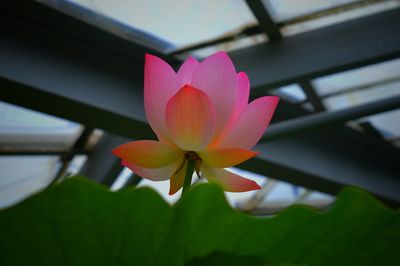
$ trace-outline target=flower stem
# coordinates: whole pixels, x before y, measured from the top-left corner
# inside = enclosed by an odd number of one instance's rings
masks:
[[[188,159],[187,162],[186,174],[185,177],[184,184],[182,192],[182,196],[187,193],[187,192],[191,185],[191,182],[195,166],[195,160]]]

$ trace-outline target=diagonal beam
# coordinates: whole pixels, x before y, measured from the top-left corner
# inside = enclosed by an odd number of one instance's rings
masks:
[[[373,102],[336,111],[317,113],[290,120],[285,121],[271,125],[266,135],[261,140],[261,142],[287,137],[320,128],[334,127],[349,121],[355,119],[400,108],[400,96],[395,96],[393,97]]]
[[[73,159],[76,154],[70,153],[68,154],[64,154],[60,156],[60,158],[61,166],[52,182],[53,183],[57,181],[62,178],[68,174],[67,171]],[[93,132],[93,130],[94,129],[85,127],[81,133],[78,139],[77,139],[72,147],[72,150],[84,150],[85,146]]]
[[[299,83],[299,84],[303,90],[307,97],[307,100],[311,103],[313,108],[315,112],[319,112],[326,111],[326,109],[324,105],[316,91],[314,87],[311,83],[310,81],[303,81]]]
[[[283,37],[282,36],[278,26],[275,23],[271,17],[266,7],[262,2],[261,0],[246,0],[246,2],[249,7],[259,22],[259,25],[262,30],[266,33],[270,41],[274,41],[279,40]]]

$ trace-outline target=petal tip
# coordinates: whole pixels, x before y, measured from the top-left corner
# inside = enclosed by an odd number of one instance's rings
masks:
[[[171,196],[172,196],[180,190],[182,188],[179,188],[175,185],[172,184],[172,181],[170,181],[170,188],[168,193],[170,197]]]
[[[273,95],[274,96],[268,96],[266,97],[270,97],[270,98],[273,102],[277,104],[279,102],[280,98],[281,97],[277,96]]]
[[[112,150],[111,151],[112,154],[118,157],[119,157],[119,154],[120,146],[116,148],[115,148]]]
[[[270,108],[267,109],[271,110],[275,110],[279,102],[280,98],[281,97],[277,96],[273,95],[274,96],[264,96],[254,100],[253,102],[258,102],[264,104]]]
[[[243,77],[248,78],[248,76],[245,72],[241,71],[238,73],[237,74],[237,75]]]
[[[274,101],[279,101],[280,97],[276,95],[272,95],[274,96],[268,96],[271,97],[274,99],[276,100]]]
[[[154,56],[146,52],[145,55],[145,61],[152,60],[150,59]]]
[[[152,54],[146,53],[145,54],[145,63],[153,63],[157,64],[158,62],[162,62],[166,64],[167,64],[163,59]]]
[[[253,180],[247,179],[245,184],[243,184],[243,187],[236,192],[246,192],[250,191],[259,190],[262,188],[260,185]]]
[[[168,192],[169,196],[173,196],[177,191],[175,191],[170,188],[169,193]]]
[[[198,63],[197,59],[192,56],[190,56],[184,61],[186,62],[187,61],[191,61],[195,63]]]
[[[202,61],[210,61],[214,63],[216,62],[215,60],[222,60],[219,62],[225,62],[232,66],[234,66],[232,61],[228,54],[224,51],[219,51],[209,56]]]
[[[254,189],[251,190],[260,190],[262,187],[255,182],[254,181],[255,185],[254,183]]]
[[[197,89],[188,84],[184,84],[184,86],[182,86],[181,90],[187,90],[185,91],[192,90],[197,90]]]
[[[215,53],[210,56],[219,56],[228,57],[229,58],[228,54],[224,51],[219,51]]]

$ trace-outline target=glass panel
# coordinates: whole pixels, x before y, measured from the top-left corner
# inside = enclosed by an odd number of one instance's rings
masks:
[[[264,5],[267,7],[274,21],[279,22],[291,19],[297,17],[310,14],[311,13],[335,7],[354,2],[358,2],[361,0],[309,0],[305,1],[289,0],[263,0]]]
[[[281,28],[281,31],[284,36],[289,36],[317,29],[335,24],[365,16],[370,15],[388,10],[399,7],[400,6],[400,2],[396,1],[384,1],[373,4],[370,4],[352,9],[340,11],[330,14],[323,15],[319,17],[312,18],[312,17],[292,23],[285,25]]]
[[[325,105],[328,110],[335,110],[347,108],[353,106],[364,104],[384,99],[390,97],[400,95],[400,80],[389,83],[386,83],[382,85],[378,85],[371,88],[363,89],[358,90],[340,94],[330,97],[324,99],[323,101]]]
[[[116,1],[98,0],[69,0],[131,27],[145,31],[154,35],[173,44],[176,49],[219,37],[226,35],[231,35],[251,25],[256,25],[257,21],[247,6],[244,1],[228,0],[219,0],[187,1],[175,0],[165,1],[159,0],[137,1],[124,1],[120,0]]]
[[[357,75],[351,76],[355,73],[350,74],[349,80],[345,79],[345,75],[341,78],[344,83],[357,85],[361,83],[364,87],[358,87],[361,89],[341,93],[324,99],[323,101],[327,110],[335,110],[347,108],[354,106],[376,101],[391,97],[400,95],[400,74],[395,80],[390,76],[391,72],[390,70],[383,68],[379,68],[380,71],[368,73],[372,76],[367,76],[368,72],[364,73],[365,77],[359,76],[357,81]],[[359,119],[358,121],[369,121],[375,128],[379,130],[382,136],[386,138],[391,138],[400,135],[400,115],[400,110],[394,110],[396,111],[387,112]],[[379,83],[372,79],[382,78],[383,76],[391,82],[383,81]],[[372,86],[363,83],[368,82],[372,82]],[[335,86],[336,90],[341,87]],[[339,81],[337,85],[341,85]],[[397,73],[400,70],[396,69]]]
[[[318,94],[322,96],[343,92],[348,90],[361,89],[364,87],[384,86],[396,83],[400,80],[400,59],[389,61],[343,72],[323,77],[313,80],[313,84]]]
[[[393,139],[400,136],[400,110],[396,110],[388,112],[387,112],[367,117],[365,120],[368,120],[376,129],[380,131],[381,135],[388,140]]]
[[[18,202],[46,187],[53,179],[59,167],[58,156],[0,156],[0,163],[0,208],[4,208],[17,203]]]
[[[277,95],[289,101],[294,103],[306,101],[307,97],[305,94],[303,89],[297,84],[292,84],[290,85],[284,86],[273,90],[272,92]]]
[[[34,148],[62,150],[71,147],[80,134],[82,127],[78,124],[34,111],[6,103],[0,101],[0,131],[1,145],[2,149],[21,147],[28,149]]]
[[[78,124],[44,114],[6,103],[0,101],[0,147],[3,152],[16,150],[27,151],[33,150],[44,151],[58,151],[65,150],[71,147],[77,139],[83,127]],[[23,199],[47,186],[54,178],[60,166],[59,159],[57,156],[0,156],[0,169],[2,169],[0,175],[0,208],[6,207],[18,202]],[[68,173],[73,174],[77,173],[85,160],[86,156],[76,156],[68,168]]]

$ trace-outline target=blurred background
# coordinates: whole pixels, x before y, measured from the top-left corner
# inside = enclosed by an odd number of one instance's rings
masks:
[[[329,205],[343,186],[354,185],[364,188],[391,206],[400,206],[400,58],[400,0],[217,0],[190,1],[134,0],[42,0],[38,1],[11,1],[1,5],[0,67],[0,208],[6,208],[54,183],[76,174],[83,174],[115,191],[128,187],[149,186],[159,191],[172,204],[180,195],[168,196],[169,182],[152,182],[142,179],[120,165],[119,160],[110,153],[113,148],[130,140],[155,138],[146,121],[143,108],[143,75],[144,53],[151,53],[163,58],[177,69],[188,55],[201,59],[221,50],[227,51],[235,64],[237,71],[245,71],[251,79],[251,98],[267,95],[279,95],[281,100],[271,125],[255,150],[262,151],[261,155],[231,170],[253,179],[263,187],[261,191],[241,193],[226,193],[229,202],[236,208],[258,215],[271,215],[294,203],[305,203],[321,210]]]

